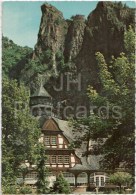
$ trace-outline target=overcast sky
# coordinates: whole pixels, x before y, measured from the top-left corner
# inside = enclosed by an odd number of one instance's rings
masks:
[[[15,1],[16,2],[9,1],[11,2],[3,2],[2,7],[3,8],[2,13],[2,31],[4,36],[6,36],[11,39],[17,44],[23,46],[28,46],[33,48],[36,43],[37,39],[37,36],[39,28],[41,16],[41,11],[40,7],[45,1],[30,2],[30,1],[19,2]],[[49,3],[53,5],[62,12],[63,12],[64,18],[68,19],[69,18],[73,15],[80,14],[84,15],[87,17],[90,12],[96,7],[97,3],[97,1],[88,1],[80,2],[82,1],[77,2],[75,1],[69,2],[65,2],[54,1],[50,2]],[[130,7],[135,7],[135,2],[133,1],[125,1],[126,4]]]

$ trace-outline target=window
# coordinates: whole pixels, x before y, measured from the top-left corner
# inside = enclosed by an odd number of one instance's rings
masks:
[[[109,183],[109,177],[107,175],[105,178],[105,182],[108,183]]]
[[[56,164],[56,156],[51,156],[51,162],[52,164]]]
[[[81,172],[80,177],[85,178],[86,178],[87,174],[86,173],[82,173]]]
[[[59,156],[53,155],[49,156],[47,156],[47,158],[46,163],[49,164],[49,163],[52,164],[69,164],[70,162],[70,160],[69,155],[64,156],[62,155],[57,155]]]
[[[101,177],[100,181],[101,179],[101,186],[104,186],[104,177]]]
[[[51,139],[51,145],[57,145],[57,137],[56,136],[52,136]]]
[[[94,177],[94,181],[96,186],[99,187],[104,187],[105,185],[105,176],[101,175],[98,176],[98,175]]]
[[[33,179],[37,178],[37,173],[35,172],[29,172],[26,176],[26,178],[33,178]]]
[[[45,145],[50,145],[50,138],[51,137],[47,136],[45,138]]]
[[[58,164],[64,163],[63,162],[63,156],[58,156]]]
[[[90,177],[90,183],[93,184],[94,182],[94,177]]]
[[[84,173],[80,173],[77,178],[77,181],[78,185],[86,185],[87,183],[87,173],[83,172]]]
[[[96,185],[98,188],[99,184],[99,177],[96,177]]]
[[[67,155],[68,156],[64,156],[64,164],[69,164],[69,156]]]

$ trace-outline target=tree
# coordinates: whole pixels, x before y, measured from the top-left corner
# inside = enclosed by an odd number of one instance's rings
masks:
[[[128,187],[132,182],[132,175],[126,172],[117,172],[115,173],[110,176],[110,182],[114,184],[119,186],[119,191],[121,194],[122,190],[123,185],[126,186],[126,183]]]
[[[96,53],[96,58],[98,65],[99,71],[98,75],[101,85],[101,89],[97,91],[91,86],[88,87],[88,96],[90,99],[90,103],[93,109],[93,115],[75,121],[73,124],[75,130],[80,132],[76,138],[77,146],[81,145],[82,141],[87,141],[87,146],[86,151],[88,154],[88,144],[90,139],[93,139],[97,141],[97,138],[102,137],[108,138],[101,149],[98,146],[98,150],[104,157],[101,163],[103,168],[114,169],[120,166],[128,168],[133,172],[134,170],[134,155],[135,151],[134,144],[135,144],[134,139],[134,101],[135,103],[134,96],[135,89],[134,80],[135,61],[134,54],[134,32],[130,26],[128,30],[124,33],[124,44],[127,52],[121,54],[116,58],[112,55],[111,60],[107,65],[104,55],[99,52]]]
[[[48,171],[45,165],[47,158],[45,154],[45,148],[43,144],[39,144],[37,151],[37,182],[36,184],[37,188],[37,192],[40,193],[46,194],[49,193],[49,186],[48,188],[49,183],[47,178],[48,176]]]
[[[40,132],[38,122],[33,116],[31,116],[29,108],[29,93],[28,91],[23,84],[18,85],[18,84],[15,80],[11,80],[7,79],[4,78],[2,88],[3,86],[2,101],[2,152],[3,150],[2,159],[2,180],[3,184],[7,184],[11,183],[16,180],[16,176],[18,175],[20,168],[19,168],[21,164],[25,162],[26,159],[31,164],[33,164],[35,160],[35,156],[36,144],[38,140]]]
[[[54,183],[53,188],[53,192],[63,194],[67,194],[71,193],[70,185],[69,184],[65,179],[62,173],[60,173],[57,177],[55,182]]]
[[[98,116],[93,113],[91,113],[90,116],[74,120],[71,120],[71,123],[73,128],[73,132],[75,135],[75,141],[72,143],[73,147],[77,148],[81,147],[81,146],[83,142],[86,143],[86,151],[84,155],[87,157],[88,157],[88,155],[92,153],[92,150],[90,150],[90,144],[89,146],[90,140],[95,140],[100,137],[101,139],[101,136],[105,137],[104,133],[102,133],[102,128],[103,130],[107,128],[107,123],[106,119],[102,119],[102,118]],[[99,154],[100,152],[100,147],[99,149]],[[78,135],[77,133],[78,130]],[[94,153],[94,150],[93,151]],[[98,151],[97,152],[98,154]]]
[[[9,74],[12,68],[16,66],[19,61],[20,61],[32,52],[32,49],[28,47],[22,47],[17,45],[11,40],[10,40],[6,37],[2,37],[2,68],[3,72],[2,72],[4,77],[7,76],[5,77],[9,76]]]
[[[91,102],[98,107],[102,106],[109,105],[109,114],[108,118],[107,123],[111,124],[110,128],[105,131],[107,135],[107,140],[104,145],[102,152],[104,156],[103,163],[104,167],[111,168],[109,169],[114,169],[122,164],[124,167],[129,168],[133,171],[134,169],[134,128],[134,93],[135,89],[134,80],[135,61],[134,54],[134,33],[133,29],[129,26],[129,30],[125,32],[124,38],[124,42],[126,50],[126,53],[121,53],[119,57],[115,58],[113,56],[111,61],[108,65],[106,62],[103,55],[99,52],[96,53],[96,58],[98,63],[99,71],[99,79],[101,83],[101,89],[98,93],[92,86],[88,88],[88,94]]]

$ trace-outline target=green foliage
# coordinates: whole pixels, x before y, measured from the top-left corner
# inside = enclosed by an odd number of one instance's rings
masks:
[[[127,7],[126,5],[121,2],[109,2],[111,3],[107,3],[107,19],[110,20],[112,26],[114,25],[118,31],[123,31],[123,29],[125,29],[124,23],[128,24],[126,25],[130,24],[130,21],[134,21],[134,12]]]
[[[40,74],[45,75],[46,82],[48,81],[51,76],[53,76],[54,71],[53,66],[53,60],[52,51],[49,49],[48,49],[38,56],[33,59],[29,59],[25,65],[25,67],[20,71],[19,75],[19,80],[23,81],[28,86],[30,86],[31,90],[34,91],[36,87],[37,83],[38,75]]]
[[[20,165],[18,169],[18,171],[20,174],[20,176],[21,174],[23,179],[22,183],[23,185],[25,181],[25,177],[28,172],[28,168],[25,163],[24,163]]]
[[[52,58],[52,52],[49,48],[48,50],[44,51],[40,57],[40,60],[43,62],[41,63],[45,63],[49,64],[51,62]]]
[[[62,52],[60,51],[59,50],[56,54],[56,58],[57,68],[58,72],[61,73],[68,72],[70,69],[70,63],[65,63],[64,60],[64,56]]]
[[[13,185],[9,186],[11,185],[6,185],[2,188],[3,194],[17,194],[17,191],[16,186]]]
[[[67,194],[71,193],[70,185],[68,183],[65,179],[62,173],[60,173],[56,179],[56,181],[54,183],[53,188],[53,192],[61,194]]]
[[[131,27],[126,32],[124,38],[125,45],[126,49],[126,53],[121,53],[120,56],[116,58],[112,57],[110,64],[107,64],[103,55],[99,52],[95,55],[98,63],[99,69],[99,78],[102,86],[100,91],[98,93],[91,85],[88,89],[88,95],[92,104],[97,106],[98,108],[107,104],[108,104],[109,108],[109,114],[107,122],[107,126],[111,127],[102,131],[102,133],[106,133],[108,138],[103,147],[104,160],[103,161],[103,166],[113,169],[117,168],[122,162],[125,167],[129,167],[132,171],[134,168],[134,91],[135,93],[134,85],[135,81],[134,80],[135,61],[134,56],[134,32]],[[104,117],[105,115],[104,111],[103,113]]]
[[[73,143],[71,146],[71,148],[73,144],[74,149],[75,148],[79,148],[82,144],[83,141],[86,141],[87,145],[86,147],[86,151],[84,155],[88,156],[89,155],[91,151],[89,151],[89,144],[90,140],[95,140],[99,137],[105,137],[105,134],[104,130],[107,129],[107,120],[100,117],[92,113],[89,117],[73,120],[71,120],[71,122],[73,129],[73,133],[76,133],[76,139]],[[101,150],[101,148],[99,148],[99,153]],[[79,132],[77,136],[77,131]],[[102,133],[103,131],[104,133]]]
[[[135,34],[131,26],[129,26],[129,30],[125,32],[124,41],[125,48],[126,50],[127,55],[128,53],[127,57],[128,57],[130,62],[133,64],[133,61],[135,53],[135,43],[134,45],[135,41]]]
[[[32,188],[27,186],[24,186],[20,188],[19,191],[20,194],[32,194]]]
[[[41,60],[37,58],[38,59],[33,60],[30,60],[26,66],[26,70],[28,67],[28,70],[30,70],[31,75],[39,73],[43,73],[47,68],[47,65],[46,64],[42,64]]]
[[[119,194],[119,190],[110,190],[110,192],[104,194]]]
[[[62,20],[59,16],[55,21],[56,26],[57,25],[60,25],[62,21]]]
[[[127,54],[121,53],[119,57],[117,58],[112,57],[112,59],[109,65],[107,64],[103,55],[99,52],[97,52],[96,57],[98,63],[99,71],[99,78],[101,85],[101,90],[98,92],[91,86],[88,87],[88,96],[90,99],[91,105],[94,106],[93,113],[95,114],[91,114],[88,117],[72,121],[74,131],[80,132],[77,136],[75,141],[72,147],[78,147],[82,144],[82,140],[87,142],[86,152],[86,156],[90,155],[89,146],[89,140],[96,140],[100,137],[103,138],[103,137],[107,138],[106,142],[104,143],[103,147],[99,147],[95,148],[95,154],[104,154],[104,158],[101,163],[102,167],[106,167],[110,169],[114,169],[122,164],[122,162],[125,167],[129,167],[132,171],[134,168],[134,66],[135,62],[133,54],[134,50],[129,51],[125,53]],[[127,41],[127,37],[129,36],[128,40],[134,37],[134,33],[131,27],[125,34],[125,41],[129,47],[129,48],[133,48],[134,45],[134,41]],[[101,113],[100,110],[103,106],[108,109],[101,109]],[[131,47],[129,45],[133,44]],[[131,59],[128,57],[131,56]]]
[[[16,66],[17,63],[24,58],[33,51],[32,50],[32,49],[28,47],[23,47],[19,46],[12,42],[14,41],[10,40],[6,37],[2,37],[2,66],[3,76],[9,76],[10,70],[15,66]]]
[[[37,121],[34,117],[31,116],[29,108],[29,98],[27,89],[25,88],[23,84],[19,86],[15,80],[13,80],[3,79],[3,83],[2,88],[3,86],[2,103],[2,128],[3,126],[2,135],[2,148],[3,152],[2,157],[2,183],[5,184],[6,182],[10,183],[14,183],[14,182],[19,171],[19,166],[27,159],[30,164],[34,163],[35,159],[35,155],[34,155],[36,147],[35,144],[36,144],[39,137],[39,133],[40,133],[38,126]]]
[[[114,184],[119,186],[120,187],[120,191],[121,193],[122,186],[127,184],[127,186],[131,186],[130,185],[132,182],[132,175],[126,172],[117,172],[113,174],[110,176],[110,182]]]
[[[48,188],[49,183],[47,178],[48,174],[48,171],[46,166],[45,165],[47,157],[46,158],[45,151],[45,147],[41,144],[39,144],[37,150],[37,182],[36,184],[37,188],[37,192],[40,193],[48,193],[49,191],[49,186]]]

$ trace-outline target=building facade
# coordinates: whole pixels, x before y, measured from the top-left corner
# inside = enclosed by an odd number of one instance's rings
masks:
[[[58,174],[62,172],[65,178],[70,184],[72,186],[85,186],[94,189],[97,187],[103,187],[108,186],[109,179],[108,174],[101,170],[100,171],[99,164],[100,156],[90,155],[87,157],[83,155],[86,149],[86,142],[83,141],[82,145],[78,148],[73,149],[72,144],[75,138],[73,133],[72,128],[69,124],[68,121],[62,120],[56,117],[53,112],[53,104],[51,95],[46,91],[42,85],[41,85],[39,89],[35,92],[35,94],[30,97],[30,103],[31,113],[40,121],[41,127],[41,136],[38,141],[45,145],[45,151],[47,158],[46,165],[49,171],[49,176],[50,186],[52,186],[54,181],[55,181]],[[34,170],[34,165],[30,168],[30,172],[26,176],[25,183],[27,184],[34,185],[36,182],[36,178],[37,174]],[[90,149],[92,146],[93,142],[90,140]],[[29,162],[28,165],[29,167]]]

